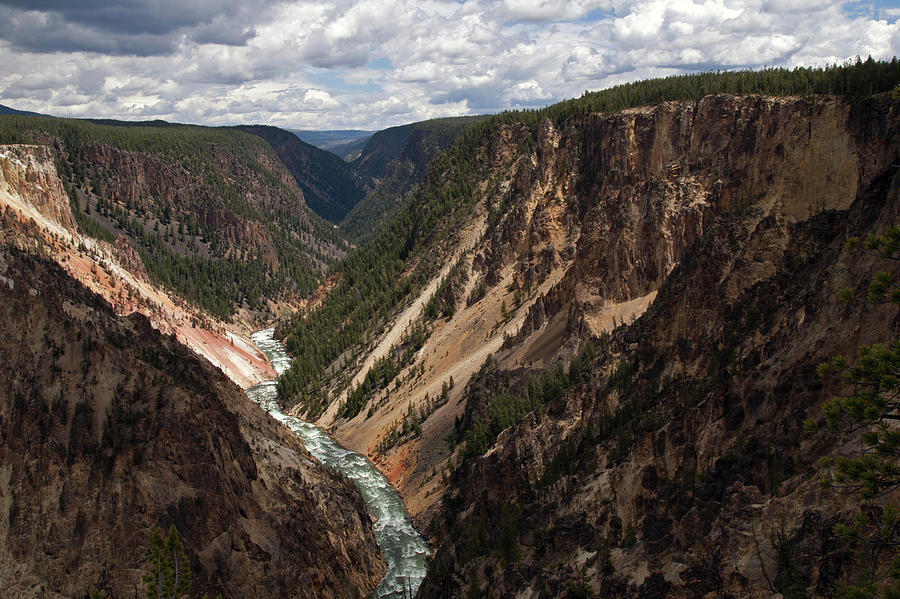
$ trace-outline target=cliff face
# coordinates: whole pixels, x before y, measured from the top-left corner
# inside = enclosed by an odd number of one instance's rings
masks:
[[[115,597],[141,597],[152,528],[177,525],[193,570],[192,596],[338,597],[369,592],[385,570],[361,496],[351,484],[320,466],[289,431],[278,425],[217,370],[170,337],[158,333],[141,314],[123,318],[48,258],[36,225],[23,221],[9,208],[3,208],[2,223],[6,234],[0,250],[0,321],[4,335],[0,345],[0,501],[0,594],[6,596],[80,597],[96,589]]]
[[[300,306],[322,278],[328,266],[343,257],[348,246],[338,231],[310,211],[294,178],[265,139],[231,128],[205,128],[162,123],[95,122],[7,115],[2,118],[0,141],[26,142],[49,148],[69,205],[81,234],[112,243],[120,237],[139,254],[149,279],[219,319],[254,323],[267,322],[282,309]]]
[[[481,254],[482,271],[499,283],[527,281],[540,263],[531,258],[535,238],[565,264],[557,283],[525,309],[523,323],[459,398],[466,407],[457,420],[457,435],[491,413],[491,406],[524,389],[529,364],[562,355],[582,337],[616,330],[598,343],[598,353],[565,378],[548,402],[491,441],[492,448],[454,473],[434,525],[440,547],[419,596],[462,596],[476,585],[498,596],[584,596],[619,597],[770,596],[787,579],[814,595],[830,595],[848,564],[831,526],[850,512],[846,496],[821,492],[817,487],[818,457],[844,451],[840,437],[826,433],[804,438],[801,421],[820,416],[818,405],[840,389],[822,384],[815,366],[835,354],[854,355],[857,345],[890,340],[900,325],[895,307],[839,303],[835,293],[846,286],[860,291],[878,269],[898,274],[895,264],[844,249],[845,237],[880,232],[900,217],[898,162],[898,105],[882,98],[856,101],[724,97],[580,118],[558,133],[545,124],[538,133],[534,160],[518,158],[506,228],[495,231]],[[566,260],[566,246],[552,239],[578,239]],[[782,558],[791,555],[790,574]]]
[[[609,329],[616,307],[641,299],[658,289],[690,245],[703,234],[705,225],[728,214],[752,213],[751,220],[775,217],[788,223],[799,222],[825,210],[846,210],[857,197],[859,186],[884,168],[889,149],[877,138],[863,148],[848,104],[837,101],[804,102],[795,99],[735,98],[727,96],[626,111],[610,116],[588,116],[571,123],[567,130],[553,131],[548,122],[539,128],[534,157],[520,161],[513,176],[508,204],[513,207],[492,235],[480,261],[487,275],[495,278],[505,267],[514,266],[521,283],[530,283],[545,247],[567,262],[563,279],[543,298],[541,309],[552,315],[568,303],[575,306],[595,334]],[[567,260],[568,245],[575,245],[571,261]],[[541,318],[531,317],[532,328]]]
[[[76,225],[67,204],[65,192],[58,177],[50,148],[35,146],[1,146],[0,151],[0,193],[5,204],[12,205],[25,215],[41,221],[57,234],[70,237],[75,233]]]
[[[0,147],[0,206],[9,210],[2,232],[5,237],[18,243],[40,248],[60,264],[70,275],[109,301],[119,315],[140,312],[149,318],[154,327],[167,334],[175,334],[177,338],[220,368],[240,386],[245,387],[273,378],[275,374],[264,357],[239,333],[226,327],[152,282],[139,255],[124,235],[117,237],[113,244],[85,236],[74,221],[67,194],[57,174],[53,151],[46,146],[9,145]],[[147,183],[138,177],[138,188]],[[20,221],[33,224],[23,229]]]
[[[403,264],[417,294],[380,313],[363,346],[343,352],[326,375],[327,407],[316,415],[345,444],[372,457],[399,489],[422,528],[430,530],[439,548],[422,594],[459,597],[477,582],[497,596],[556,596],[583,591],[608,596],[690,596],[709,592],[737,596],[773,593],[764,573],[777,568],[771,538],[785,539],[801,556],[802,584],[823,594],[839,575],[830,524],[846,510],[840,499],[816,495],[815,463],[819,456],[843,450],[831,436],[803,441],[799,425],[827,395],[813,369],[823,358],[896,333],[896,316],[886,308],[842,307],[834,295],[839,287],[858,287],[876,270],[886,268],[843,252],[843,238],[883,229],[897,220],[898,107],[887,98],[719,96],[562,120],[500,125],[431,172],[412,199],[417,210],[405,248],[425,247]],[[463,196],[467,203],[420,239],[415,236],[432,211]],[[597,338],[597,355],[587,357],[573,378],[564,366],[589,338]],[[341,409],[350,398],[362,405],[358,412]]]

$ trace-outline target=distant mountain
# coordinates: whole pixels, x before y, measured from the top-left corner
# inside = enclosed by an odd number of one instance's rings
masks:
[[[403,206],[408,195],[422,179],[427,165],[439,151],[447,148],[472,125],[482,121],[485,116],[436,119],[391,128],[375,133],[369,140],[358,159],[352,163],[358,171],[378,179],[378,186],[353,208],[340,225],[346,234],[357,242],[361,242],[374,236],[383,224],[390,221]]]
[[[32,116],[47,116],[42,114],[28,111],[24,111],[16,109],[0,104],[0,115],[9,115]]]
[[[373,131],[355,130],[328,130],[324,131],[304,130],[292,130],[300,139],[309,144],[336,154],[346,161],[351,161],[357,158],[372,135]]]
[[[339,221],[374,188],[374,182],[370,176],[361,173],[332,153],[305,142],[292,132],[274,127],[256,125],[238,127],[243,131],[259,136],[269,143],[286,166],[304,193],[304,197],[308,206],[321,217],[333,222]]]

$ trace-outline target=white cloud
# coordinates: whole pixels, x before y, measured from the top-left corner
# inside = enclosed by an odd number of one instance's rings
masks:
[[[349,127],[372,129],[428,118],[546,104],[625,81],[710,68],[811,65],[844,61],[857,55],[887,58],[900,53],[900,29],[895,8],[865,14],[836,0],[811,3],[806,0],[470,0],[462,3],[433,0],[304,0],[259,4],[256,10],[236,0],[206,0],[188,14],[152,16],[151,3],[136,1],[126,14],[127,32],[113,33],[110,18],[92,23],[90,10],[103,11],[100,0],[88,0],[76,10],[60,0],[58,10],[28,11],[28,0],[0,0],[0,11],[9,18],[0,31],[0,103],[63,116],[152,118],[212,124],[256,122],[303,128]],[[30,46],[22,40],[49,32],[52,38]]]
[[[306,91],[303,97],[304,103],[311,108],[320,109],[329,109],[338,108],[340,105],[329,93],[323,90],[311,89]]]
[[[595,10],[610,9],[610,3],[603,0],[598,1],[582,0],[571,1],[563,0],[502,0],[501,13],[505,18],[516,21],[553,21],[572,20],[581,18]]]

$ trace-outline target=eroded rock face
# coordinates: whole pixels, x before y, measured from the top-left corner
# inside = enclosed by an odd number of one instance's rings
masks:
[[[12,239],[34,239],[34,235],[8,235],[0,247],[0,362],[0,596],[80,597],[97,588],[114,597],[141,597],[152,528],[177,525],[194,570],[192,596],[257,597],[342,597],[367,594],[376,584],[385,570],[361,496],[350,483],[317,464],[294,435],[276,423],[215,368],[176,341],[152,328],[144,316],[118,317],[109,306],[29,245],[28,253],[13,246]]]
[[[773,534],[785,541],[796,561],[798,582],[814,596],[830,596],[846,564],[831,527],[850,510],[847,497],[820,492],[816,483],[818,457],[845,450],[835,435],[803,436],[802,420],[819,416],[818,405],[839,390],[822,384],[814,368],[832,354],[854,355],[857,345],[890,340],[900,325],[895,307],[839,303],[835,291],[846,286],[861,291],[876,270],[899,273],[896,265],[844,249],[845,236],[878,232],[900,220],[898,164],[900,123],[897,104],[884,98],[855,101],[720,97],[580,118],[556,133],[546,124],[537,137],[534,161],[519,166],[511,188],[522,200],[482,251],[484,271],[514,268],[522,278],[532,266],[534,240],[548,245],[567,269],[556,285],[532,305],[519,335],[505,347],[517,359],[562,317],[569,323],[558,334],[573,338],[610,329],[603,309],[651,295],[647,311],[632,325],[618,328],[568,391],[499,436],[493,448],[453,478],[436,522],[440,545],[420,597],[462,596],[475,584],[497,596],[552,597],[590,592],[599,597],[769,597],[777,570]],[[527,374],[500,352],[495,359],[497,395],[520,388]],[[486,408],[482,390],[468,389],[460,399],[468,411]],[[577,240],[569,262],[553,238]]]
[[[533,167],[520,168],[515,180],[516,204],[526,210],[494,236],[486,252],[486,271],[496,272],[512,262],[523,272],[535,269],[541,248],[548,245],[565,260],[565,245],[553,239],[555,231],[565,231],[575,256],[560,283],[549,292],[540,309],[551,315],[573,301],[596,334],[608,328],[608,306],[631,301],[657,290],[693,242],[703,234],[705,224],[725,215],[752,212],[757,220],[771,216],[787,223],[801,222],[826,210],[847,210],[858,195],[860,186],[885,166],[890,138],[873,135],[864,128],[888,126],[883,115],[859,128],[852,112],[866,109],[836,99],[811,101],[783,98],[718,96],[695,102],[674,102],[608,115],[591,115],[575,120],[564,131],[553,131],[548,121],[539,129]]]
[[[0,191],[3,195],[4,203],[12,202],[31,216],[36,216],[45,222],[54,223],[55,232],[66,234],[74,234],[76,226],[66,200],[66,194],[58,177],[50,148],[40,146],[15,145],[0,146]]]
[[[274,269],[279,267],[278,257],[270,234],[258,220],[236,212],[232,198],[226,199],[216,195],[217,191],[199,176],[174,163],[149,154],[125,151],[105,145],[96,144],[83,147],[78,156],[89,176],[97,177],[99,182],[98,194],[106,198],[113,198],[129,207],[129,213],[155,212],[162,206],[170,206],[176,215],[192,215],[204,230],[220,236],[228,250],[228,255],[240,256],[242,252],[255,257]],[[223,150],[216,152],[215,176],[231,178],[246,182],[249,189],[245,201],[258,209],[270,206],[288,207],[291,202],[286,191],[262,180],[259,174],[237,161],[233,155]],[[270,168],[269,172],[282,177],[281,184],[299,197],[303,195],[278,161],[266,163],[267,155],[258,155],[257,160]]]
[[[735,248],[753,243],[756,253],[743,262],[726,255],[727,284],[721,291],[733,302],[746,288],[776,275],[783,263],[778,248],[790,240],[790,227],[832,210],[845,211],[888,167],[895,151],[896,110],[884,99],[849,101],[824,96],[814,99],[723,96],[628,110],[613,114],[580,116],[561,123],[514,124],[498,127],[472,154],[472,210],[448,241],[421,253],[413,262],[438,264],[419,301],[423,304],[457,264],[465,276],[448,288],[454,314],[432,321],[425,346],[398,379],[416,381],[373,393],[368,409],[349,422],[339,420],[336,409],[351,386],[361,381],[376,355],[335,363],[335,369],[354,369],[328,390],[336,399],[319,424],[337,427],[337,438],[381,463],[425,525],[442,492],[434,468],[448,462],[445,440],[464,411],[463,387],[491,353],[504,369],[540,369],[571,355],[580,337],[606,333],[639,317],[652,304],[675,268],[718,226],[716,234],[733,235]],[[377,449],[410,406],[422,410],[452,377],[456,384],[445,405],[423,424],[424,434],[394,451]],[[680,319],[685,335],[712,322],[705,304],[699,301],[691,318]],[[401,339],[408,311],[402,308],[381,340]],[[452,172],[427,180],[423,196],[452,180]],[[740,228],[722,229],[721,223],[740,221]]]
[[[127,314],[137,311],[150,318],[153,326],[166,334],[174,333],[179,340],[218,366],[238,385],[245,387],[274,378],[275,374],[265,357],[235,330],[228,330],[225,323],[216,320],[178,298],[170,291],[153,284],[140,257],[125,235],[118,236],[113,244],[88,237],[77,229],[69,204],[69,198],[58,176],[54,153],[48,146],[28,145],[0,145],[0,232],[10,242],[42,252],[65,268],[70,275],[110,302],[118,314]],[[249,223],[248,228],[259,227],[259,223]],[[152,158],[143,156],[153,166]]]

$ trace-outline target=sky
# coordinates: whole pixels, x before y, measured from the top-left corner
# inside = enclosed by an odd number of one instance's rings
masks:
[[[214,125],[261,123],[296,129],[377,129],[437,117],[498,112],[505,109],[538,107],[628,81],[704,70],[826,65],[869,55],[882,60],[900,54],[900,0],[849,2],[833,0],[447,0],[337,0],[332,2],[281,0],[0,0],[0,104],[60,116],[170,121]]]

